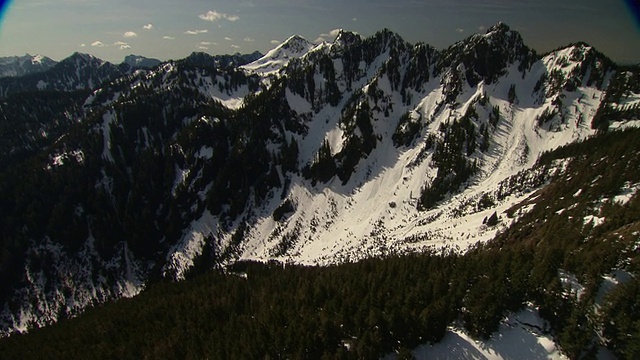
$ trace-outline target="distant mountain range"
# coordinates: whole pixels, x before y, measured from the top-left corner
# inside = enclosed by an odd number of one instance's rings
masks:
[[[180,280],[243,260],[290,262],[300,264],[327,265],[416,252],[462,252],[478,243],[487,243],[509,230],[533,208],[543,188],[567,169],[567,161],[539,162],[549,152],[608,131],[640,126],[640,68],[619,66],[588,44],[575,43],[541,55],[525,45],[519,33],[500,23],[481,34],[475,34],[440,51],[425,43],[411,44],[387,29],[368,37],[342,30],[334,41],[316,44],[294,35],[266,54],[213,56],[197,52],[184,59],[164,62],[130,55],[118,66],[79,52],[45,67],[0,79],[0,198],[1,255],[0,317],[3,335],[45,325],[111,299],[134,296],[158,279]],[[605,196],[609,198],[638,193],[640,179],[627,179]],[[569,215],[594,226],[605,223],[594,206]],[[563,194],[578,199],[581,194]]]
[[[23,56],[3,57],[0,58],[0,77],[13,77],[26,75],[31,73],[42,72],[52,68],[57,62],[45,56],[39,55],[32,56],[32,55],[27,54]]]
[[[0,96],[7,96],[11,94],[39,90],[58,91],[93,90],[103,83],[131,74],[135,71],[142,69],[149,70],[161,64],[160,60],[134,55],[126,56],[123,62],[117,65],[101,60],[91,55],[76,52],[69,57],[58,62],[42,56],[32,56],[0,58],[0,74],[5,74],[3,79],[0,75]],[[263,55],[258,52],[252,54],[218,55],[214,56],[204,53],[194,53],[184,60],[195,66],[224,68],[244,65],[257,59]]]
[[[23,56],[0,57],[0,78],[5,77],[18,77],[31,74],[44,72],[54,67],[58,62],[45,56],[39,55],[34,56],[27,54]],[[141,68],[150,69],[160,64],[160,60],[145,57],[136,55],[127,55],[121,65],[125,64],[133,68]],[[87,57],[92,55],[77,53],[71,56],[80,55]]]

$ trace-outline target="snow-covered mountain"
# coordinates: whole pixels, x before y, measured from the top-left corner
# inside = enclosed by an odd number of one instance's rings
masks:
[[[639,69],[618,67],[591,47],[580,42],[540,56],[527,47],[518,33],[499,23],[484,34],[476,34],[441,51],[422,43],[412,45],[387,29],[367,38],[343,30],[332,43],[316,45],[295,35],[260,58],[243,66],[223,66],[201,55],[118,76],[112,65],[79,53],[63,61],[37,81],[44,88],[62,90],[68,87],[90,89],[74,126],[29,162],[12,165],[4,174],[29,174],[26,179],[6,183],[0,200],[9,207],[1,217],[5,231],[2,254],[21,254],[3,258],[4,298],[3,333],[45,325],[65,316],[78,314],[88,305],[138,293],[153,278],[183,279],[200,270],[248,259],[327,265],[389,254],[442,249],[464,250],[474,243],[488,241],[519,219],[504,215],[507,209],[528,200],[555,174],[563,171],[563,164],[537,166],[537,159],[545,152],[589,137],[604,129],[638,126],[640,101]],[[0,82],[3,95],[13,90]]]
[[[150,70],[163,63],[159,60],[136,55],[127,55],[123,62],[117,65],[113,64],[90,55],[76,52],[69,57],[44,69],[19,76],[0,78],[0,97],[5,97],[20,93],[39,91],[56,91],[71,92],[81,90],[95,90],[104,83],[108,87],[111,81],[133,75],[139,70]],[[261,53],[257,51],[251,54],[218,55],[214,56],[204,53],[195,52],[181,61],[195,67],[202,68],[216,68],[220,69],[235,68],[249,63],[261,57]],[[35,57],[45,62],[43,57]]]
[[[334,55],[343,38],[339,36],[336,44],[310,51],[283,69],[286,85],[277,90],[286,100],[284,106],[298,122],[299,129],[281,134],[281,147],[297,144],[299,173],[277,172],[283,191],[273,193],[258,204],[249,203],[242,215],[242,242],[238,256],[243,259],[275,259],[313,264],[326,264],[410,250],[447,247],[464,248],[479,241],[487,241],[509,223],[496,227],[486,227],[482,222],[494,212],[500,213],[529,196],[537,187],[504,193],[501,187],[520,172],[531,168],[541,153],[595,134],[591,122],[601,105],[605,88],[614,71],[605,58],[600,58],[591,47],[581,44],[567,47],[540,57],[524,46],[519,35],[500,24],[481,35],[475,35],[439,53],[425,45],[411,46],[391,32],[382,32],[369,39],[354,38],[338,58]],[[205,246],[208,237],[224,234],[224,226],[206,210],[201,218],[193,221],[182,239],[169,253],[164,271],[182,277]],[[222,245],[231,243],[238,230],[233,230],[217,239]],[[463,164],[451,165],[439,160],[439,156],[452,156]],[[453,133],[460,133],[462,145],[447,144]],[[459,154],[438,152],[450,146],[460,146]],[[333,85],[342,98],[330,105]],[[495,204],[486,208],[477,205],[486,196]],[[436,184],[445,183],[443,194],[436,194]],[[430,188],[439,200],[427,200]],[[272,139],[264,146],[268,149],[276,145]],[[198,168],[187,168],[181,171],[198,172]],[[499,67],[493,57],[503,62]]]
[[[300,58],[316,46],[315,44],[297,35],[295,35],[290,37],[276,47],[260,58],[241,67],[247,70],[262,75],[277,74],[281,68],[285,66],[290,60]]]
[[[127,73],[117,66],[97,58],[92,55],[77,52],[72,55],[64,59],[47,70],[42,72],[26,74],[25,76],[0,78],[0,97],[5,97],[17,93],[46,90],[51,91],[61,91],[92,90],[102,83],[108,80],[113,80],[126,74]]]
[[[53,67],[57,62],[45,56],[39,55],[32,56],[32,55],[27,54],[23,56],[4,57],[0,58],[0,77],[15,77],[45,71]]]

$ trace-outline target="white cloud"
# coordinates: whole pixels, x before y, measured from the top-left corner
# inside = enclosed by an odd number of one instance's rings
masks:
[[[132,31],[129,31],[125,32],[123,36],[126,38],[131,38],[139,36],[137,35],[138,34]]]
[[[198,17],[203,20],[208,21],[214,22],[223,18],[225,14],[219,13],[216,11],[208,11],[207,13],[198,15],[200,16]]]
[[[223,38],[227,41],[232,41],[233,39],[229,37],[228,37]]]
[[[222,19],[225,19],[229,21],[234,22],[240,19],[237,15],[231,15],[223,13],[220,13],[214,10],[211,10],[206,13],[202,14],[199,15],[199,18],[206,21],[215,22]]]
[[[199,43],[201,44],[199,45],[204,45],[202,46],[207,45],[211,45],[211,43],[209,42],[203,41]]]
[[[464,29],[460,28],[458,28],[457,27],[456,32],[460,33],[464,32]]]
[[[330,37],[331,36],[337,36],[340,32],[341,31],[343,30],[341,29],[334,29],[329,32]]]
[[[246,42],[253,42],[256,40],[250,37],[245,37],[244,40]]]
[[[198,46],[197,48],[200,50],[208,50],[208,47],[204,46]]]
[[[233,44],[232,43],[231,48],[237,49],[240,49],[240,46]]]
[[[207,29],[204,29],[200,30],[188,30],[184,32],[185,34],[192,35],[196,35],[201,34],[208,33],[208,31]]]
[[[484,26],[479,26],[478,29],[480,31],[486,31],[486,27]]]
[[[326,40],[326,38],[335,38],[339,34],[342,29],[334,29],[327,33],[322,33],[318,39],[316,39],[316,42],[322,42],[322,40]]]
[[[163,36],[163,39],[168,40],[173,40],[176,38],[169,36]]]
[[[100,41],[95,41],[90,45],[93,47],[105,47],[106,45]]]
[[[352,21],[357,22],[358,20],[358,18],[354,17],[352,20]]]
[[[130,49],[131,47],[130,45],[124,42],[120,41],[115,41],[113,45],[115,46],[119,46],[120,48],[120,50]]]
[[[274,45],[276,45],[280,44],[280,41],[276,40],[271,40],[270,43]]]
[[[82,47],[86,47],[86,44],[83,43],[78,46]]]
[[[317,44],[322,43],[330,39],[332,40],[336,38],[342,29],[333,29],[327,33],[323,33],[319,35],[319,37],[313,42]]]
[[[153,28],[153,24],[149,23],[149,24],[143,26],[143,29],[148,30],[154,29]]]

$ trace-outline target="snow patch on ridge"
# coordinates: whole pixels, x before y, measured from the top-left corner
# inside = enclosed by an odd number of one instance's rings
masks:
[[[164,276],[178,280],[184,280],[187,271],[194,265],[194,259],[198,257],[202,252],[206,241],[213,241],[207,238],[214,234],[218,226],[218,219],[207,210],[203,214],[200,219],[192,221],[187,230],[185,231],[181,241],[180,241],[172,248],[167,257],[167,263],[163,269]]]
[[[102,158],[111,162],[115,162],[114,158],[111,152],[111,132],[110,125],[116,121],[116,116],[114,111],[110,110],[103,115],[103,121],[100,129],[102,133],[103,139],[103,145]]]

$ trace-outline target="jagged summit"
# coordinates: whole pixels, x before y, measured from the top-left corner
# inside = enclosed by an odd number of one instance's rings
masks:
[[[333,45],[343,47],[352,45],[359,41],[361,41],[362,37],[358,34],[357,33],[341,29],[333,42]]]
[[[500,50],[511,51],[515,56],[529,50],[524,43],[522,37],[517,31],[511,30],[509,26],[501,22],[489,28],[485,34],[474,34],[454,44],[447,49],[447,52],[456,53],[470,53],[477,50],[478,47],[486,47],[495,50]],[[514,56],[508,56],[511,58]]]
[[[505,24],[501,22],[488,29],[485,34],[475,34],[456,43],[443,51],[442,64],[464,64],[464,73],[458,74],[472,86],[481,81],[491,84],[501,76],[509,65],[516,64],[520,71],[526,71],[537,58],[536,53],[525,45],[521,36],[518,32],[512,30]]]
[[[499,21],[494,25],[487,29],[486,34],[495,33],[493,32],[500,33],[505,33],[511,31],[510,27],[505,23],[501,21]]]
[[[378,31],[374,34],[374,38],[376,37],[380,37],[386,40],[387,41],[389,41],[389,39],[394,39],[400,41],[404,41],[401,36],[397,33],[387,28],[385,28],[379,31]]]
[[[512,30],[509,26],[501,22],[488,29],[486,33],[481,36],[485,38],[489,41],[496,41],[502,45],[511,47],[517,50],[523,49],[527,48],[519,32]]]
[[[407,42],[397,33],[386,28],[382,30],[375,33],[371,38],[372,41],[378,44],[382,49],[402,47],[408,47],[411,45]]]

